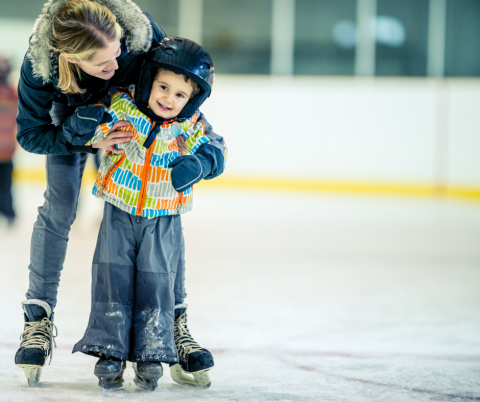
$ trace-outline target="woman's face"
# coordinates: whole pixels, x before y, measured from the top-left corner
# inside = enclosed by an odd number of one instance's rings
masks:
[[[111,79],[115,73],[115,70],[118,69],[117,57],[119,57],[121,53],[121,45],[119,40],[107,42],[106,46],[95,53],[93,58],[89,61],[78,61],[64,56],[68,62],[77,64],[86,74],[102,79],[107,80]]]

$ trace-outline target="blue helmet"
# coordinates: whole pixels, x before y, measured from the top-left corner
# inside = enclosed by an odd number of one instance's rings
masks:
[[[149,117],[159,121],[165,121],[165,119],[155,114],[148,106],[152,85],[158,68],[164,68],[184,75],[195,81],[200,86],[200,91],[192,98],[187,103],[175,120],[180,121],[193,115],[203,103],[210,95],[214,79],[214,66],[211,58],[207,52],[198,44],[188,39],[175,37],[167,37],[149,51],[138,75],[135,87],[135,100],[138,108]]]

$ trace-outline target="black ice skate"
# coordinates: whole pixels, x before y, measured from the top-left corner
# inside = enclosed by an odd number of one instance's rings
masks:
[[[24,330],[20,336],[21,344],[15,356],[15,364],[24,370],[29,385],[34,386],[39,382],[43,366],[46,364],[46,360],[50,356],[49,365],[53,357],[52,343],[56,347],[54,338],[58,335],[57,329],[53,323],[53,315],[49,304],[41,300],[32,299],[21,302],[25,312],[25,323]]]
[[[95,366],[94,373],[99,379],[99,385],[103,391],[104,390],[116,389],[122,387],[124,382],[123,376],[126,366],[126,362],[113,358],[104,357],[102,356],[97,362]]]
[[[187,326],[187,316],[186,311],[187,305],[183,304],[180,308],[176,307],[175,310],[174,336],[179,356],[179,364],[170,365],[170,373],[173,380],[178,383],[184,385],[201,388],[208,388],[211,384],[208,371],[214,366],[213,356],[209,351],[199,346],[192,337]]]
[[[157,388],[158,384],[158,380],[162,377],[163,373],[163,369],[161,363],[157,362],[141,362],[137,363],[133,363],[133,367],[135,374],[134,382],[138,387],[149,390],[153,391]]]

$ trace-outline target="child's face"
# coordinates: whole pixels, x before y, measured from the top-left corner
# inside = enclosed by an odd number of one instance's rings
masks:
[[[188,102],[193,91],[192,87],[189,83],[185,82],[185,77],[170,71],[161,71],[153,83],[148,104],[151,109],[156,115],[168,120],[176,117],[187,103]]]

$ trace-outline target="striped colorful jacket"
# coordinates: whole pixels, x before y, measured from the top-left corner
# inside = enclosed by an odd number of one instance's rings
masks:
[[[192,207],[192,186],[179,194],[172,186],[169,163],[182,154],[194,154],[200,145],[214,141],[215,134],[209,135],[205,134],[205,123],[198,117],[202,115],[198,112],[183,122],[170,121],[159,125],[136,108],[134,85],[127,89],[112,88],[108,97],[103,99],[100,104],[79,108],[65,123],[64,130],[74,133],[74,141],[82,141],[85,146],[104,140],[115,122],[122,120],[130,120],[131,126],[120,128],[124,131],[133,131],[134,135],[130,142],[119,144],[117,148],[126,150],[124,154],[115,154],[108,152],[102,160],[93,190],[93,194],[116,206],[129,214],[150,218],[188,212]]]

